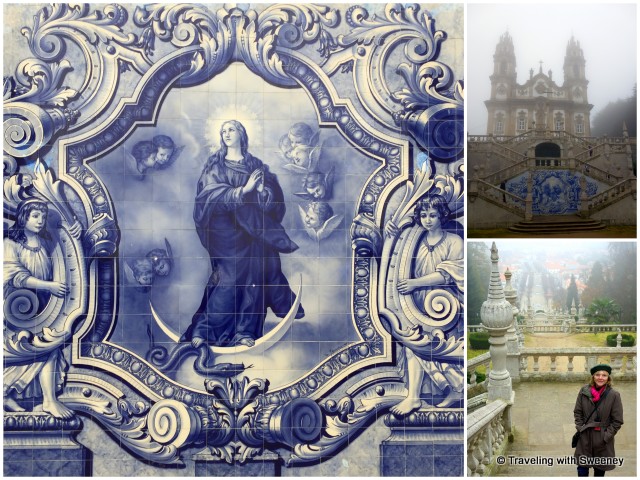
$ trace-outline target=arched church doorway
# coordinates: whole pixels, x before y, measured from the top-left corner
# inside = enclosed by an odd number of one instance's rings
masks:
[[[549,166],[559,166],[560,164],[561,151],[560,146],[554,143],[550,142],[544,142],[537,145],[535,149],[536,166],[542,167]]]
[[[561,151],[560,146],[554,143],[550,142],[539,143],[535,148],[535,157],[559,158],[561,155]]]

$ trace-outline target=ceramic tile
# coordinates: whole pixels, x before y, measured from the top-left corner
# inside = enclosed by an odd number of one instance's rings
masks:
[[[27,5],[5,4],[4,269],[4,475],[9,476],[384,476],[461,476],[463,460],[462,428],[433,424],[428,415],[462,415],[462,310],[464,178],[453,173],[462,162],[463,140],[438,132],[462,127],[463,5],[297,5],[289,4]],[[430,62],[438,62],[448,80],[431,90],[423,88]],[[436,429],[445,429],[460,448],[433,453],[443,445]]]

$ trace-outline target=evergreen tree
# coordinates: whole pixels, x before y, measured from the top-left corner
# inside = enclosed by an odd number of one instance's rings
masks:
[[[610,271],[610,280],[608,283],[607,296],[612,299],[620,306],[622,315],[622,323],[629,324],[637,324],[637,274],[636,270],[637,262],[637,251],[636,244],[631,242],[611,242],[609,245],[609,257],[611,266]]]
[[[467,253],[467,310],[468,314],[467,321],[468,325],[476,325],[480,323],[480,312],[482,304],[487,299],[491,273],[491,266],[490,249],[484,242],[468,242]]]
[[[605,297],[608,293],[608,285],[606,280],[602,263],[600,261],[596,261],[593,265],[589,278],[588,278],[586,287],[582,294],[582,302],[584,306],[591,304],[596,298]]]

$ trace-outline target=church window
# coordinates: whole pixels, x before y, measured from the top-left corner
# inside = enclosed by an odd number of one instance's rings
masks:
[[[504,129],[502,120],[497,120],[495,126],[495,133],[498,134],[502,134],[504,133]]]
[[[576,122],[576,133],[580,133],[578,134],[584,133],[584,127],[583,123],[579,120],[577,124]]]
[[[525,117],[522,117],[518,118],[517,128],[519,131],[523,131],[526,130],[526,119]]]

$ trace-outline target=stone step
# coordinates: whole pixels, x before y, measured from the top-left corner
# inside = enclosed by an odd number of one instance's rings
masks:
[[[547,216],[532,219],[534,220],[520,222],[509,227],[510,231],[521,233],[527,233],[539,235],[546,234],[569,233],[599,230],[606,228],[606,225],[599,221],[591,219],[585,219],[575,216]]]

